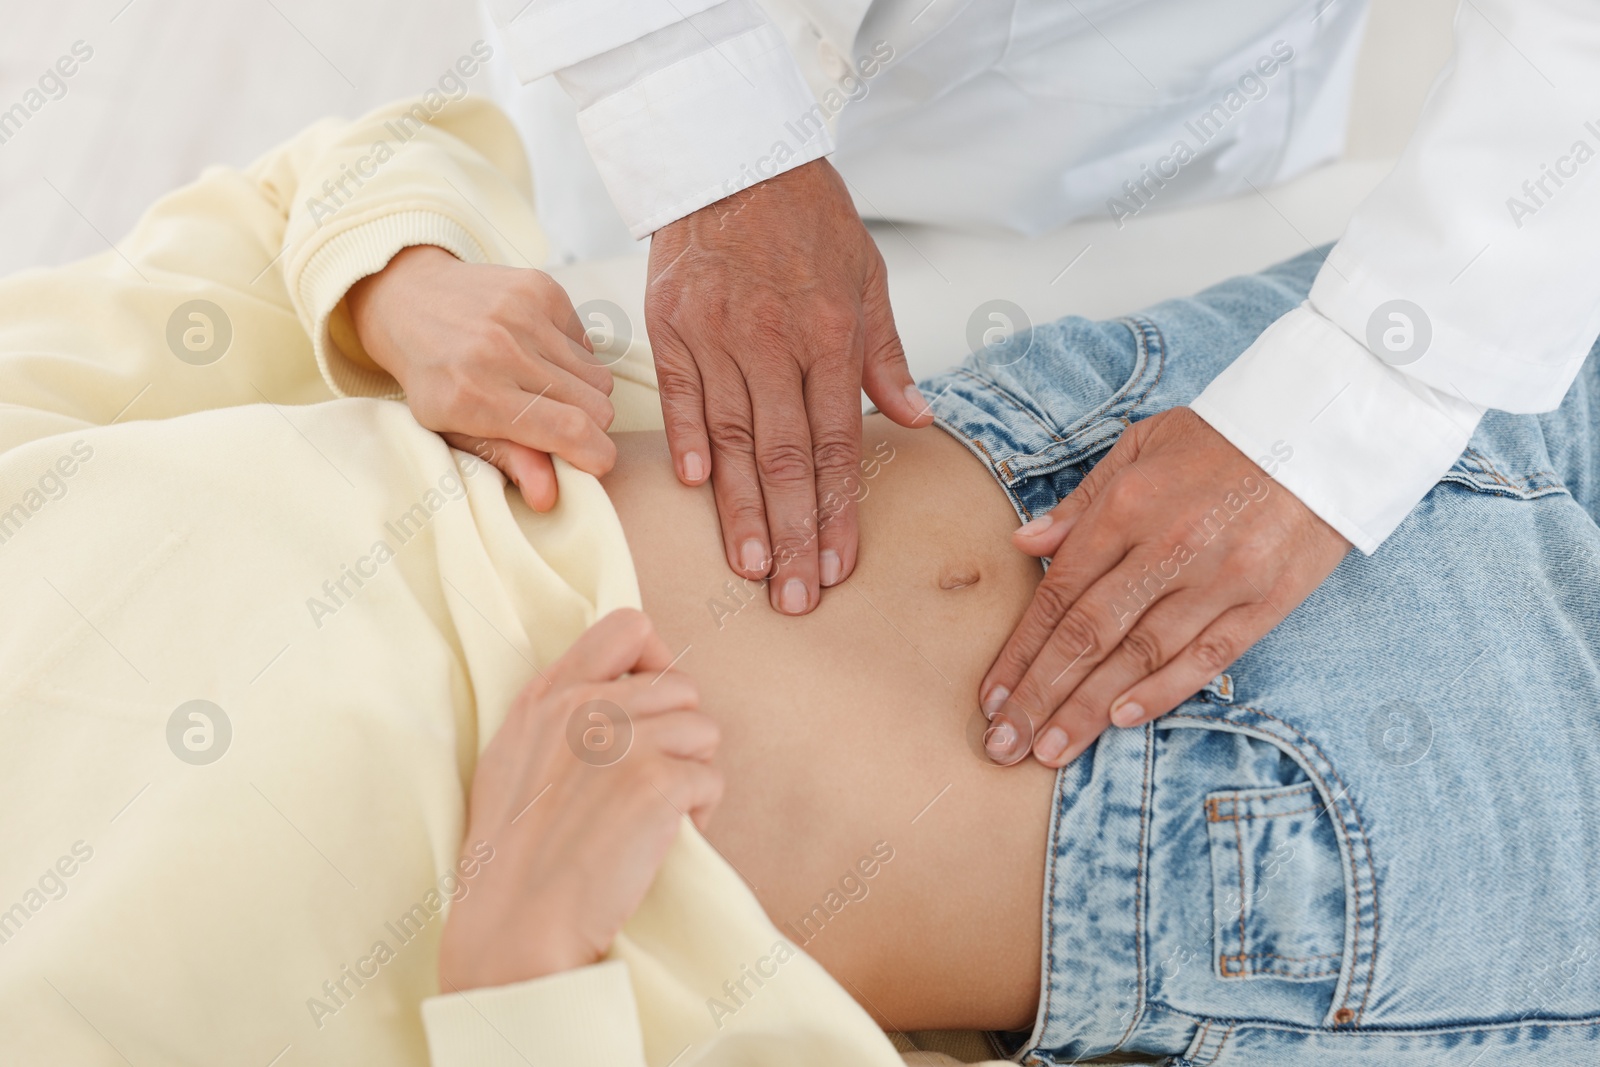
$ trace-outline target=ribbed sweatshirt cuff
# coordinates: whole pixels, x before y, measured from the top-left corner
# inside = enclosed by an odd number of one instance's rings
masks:
[[[439,246],[465,262],[486,263],[489,258],[479,243],[460,223],[438,212],[413,209],[384,215],[333,235],[310,255],[296,277],[289,279],[290,287],[312,319],[310,332],[318,365],[326,384],[336,395],[400,400],[404,394],[397,381],[381,369],[365,367],[349,358],[333,340],[329,323],[348,291],[360,280],[382,270],[397,253],[408,247],[424,245]]]

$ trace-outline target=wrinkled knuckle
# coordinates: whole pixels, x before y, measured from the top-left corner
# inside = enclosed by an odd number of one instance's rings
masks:
[[[1074,657],[1091,651],[1098,645],[1098,635],[1092,621],[1082,609],[1073,607],[1065,611],[1056,627],[1056,642],[1062,646],[1062,652]]]
[[[1073,602],[1068,596],[1060,583],[1051,581],[1048,575],[1036,588],[1034,594],[1034,607],[1050,622],[1060,621],[1072,606]]]
[[[769,442],[762,445],[757,454],[757,466],[763,483],[780,487],[789,487],[809,484],[813,478],[812,456],[809,450],[793,442]]]
[[[665,396],[680,396],[696,393],[699,389],[700,379],[691,362],[680,362],[675,355],[668,355],[664,350],[658,349],[656,366],[658,389]],[[668,417],[679,413],[673,406],[664,406]]]
[[[752,531],[756,537],[766,528],[766,515],[759,493],[750,493],[739,491],[730,494],[728,498],[718,500],[717,507],[728,529],[733,532],[744,531]],[[742,481],[738,490],[744,490]]]
[[[1234,641],[1224,635],[1207,633],[1196,639],[1192,647],[1191,654],[1196,666],[1210,677],[1220,673],[1237,657]]]
[[[1032,721],[1038,721],[1049,715],[1055,709],[1056,701],[1048,683],[1030,675],[1024,678],[1010,697],[1008,703],[1026,713]]]
[[[1137,628],[1128,633],[1121,642],[1121,653],[1130,664],[1146,675],[1152,673],[1165,663],[1161,640],[1147,628]]]
[[[1025,679],[1030,663],[1024,652],[1013,643],[1008,643],[996,659],[994,673],[997,678],[1012,678]],[[1025,682],[1015,685],[1014,689],[1020,692]]]
[[[754,450],[754,439],[750,427],[743,422],[731,421],[712,421],[708,427],[708,434],[713,445],[718,451],[749,456]]]
[[[774,563],[781,568],[787,567],[803,556],[814,542],[814,538],[809,531],[790,524],[783,530],[772,529],[773,545],[772,558]]]
[[[844,476],[855,472],[860,457],[857,437],[847,432],[822,430],[813,433],[813,456],[817,472],[837,476]]]

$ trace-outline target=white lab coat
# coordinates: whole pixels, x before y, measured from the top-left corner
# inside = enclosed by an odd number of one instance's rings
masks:
[[[777,172],[831,153],[865,216],[1036,232],[1097,211],[1124,220],[1152,206],[1226,195],[1276,182],[1340,153],[1366,4],[1353,0],[856,0],[706,0],[487,0],[519,78],[529,82],[552,73],[572,101],[589,155],[626,228],[635,238]],[[1600,330],[1600,66],[1600,10],[1589,0],[1465,0],[1456,20],[1456,57],[1438,81],[1400,164],[1357,211],[1304,306],[1286,315],[1195,401],[1194,410],[1250,457],[1293,452],[1276,478],[1364,552],[1374,551],[1460,454],[1487,407],[1529,413],[1557,406]],[[616,218],[593,204],[571,243],[593,245]]]

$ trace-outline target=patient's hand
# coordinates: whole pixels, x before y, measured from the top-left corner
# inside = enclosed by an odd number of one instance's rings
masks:
[[[492,462],[518,486],[530,507],[542,512],[555,505],[557,489],[551,453],[598,477],[613,466],[616,451],[605,432],[612,420],[610,371],[593,360],[592,347],[563,288],[542,271],[465,263],[436,246],[417,246],[400,251],[384,270],[357,283],[347,295],[355,329],[369,356],[400,383],[418,423],[442,434],[451,445]]]
[[[709,764],[720,738],[714,721],[698,711],[698,687],[685,675],[668,669],[672,656],[645,615],[620,609],[596,623],[556,662],[522,692],[480,760],[472,785],[466,843],[488,842],[495,850],[466,896],[452,906],[441,940],[439,970],[442,989],[452,991],[517,982],[597,963],[645,895],[686,814],[702,826],[722,794],[722,776]],[[631,724],[631,741],[623,755],[606,765],[579,741],[596,708],[623,734]]]

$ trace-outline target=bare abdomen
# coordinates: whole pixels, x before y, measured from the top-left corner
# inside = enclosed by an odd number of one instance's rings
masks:
[[[620,434],[617,468],[605,481],[633,551],[645,609],[702,690],[704,709],[722,724],[727,791],[706,836],[753,887],[773,921],[842,982],[882,1024],[894,1029],[1009,1028],[1029,1023],[1037,1003],[1043,870],[1054,773],[1034,763],[995,769],[978,752],[977,684],[1028,601],[1041,569],[1008,543],[1017,518],[993,478],[964,448],[940,430],[906,431],[877,416],[867,419],[863,452],[880,457],[860,504],[861,546],[857,570],[807,617],[785,618],[768,607],[765,588],[739,580],[725,565],[711,491],[683,489],[671,474],[662,434]]]

